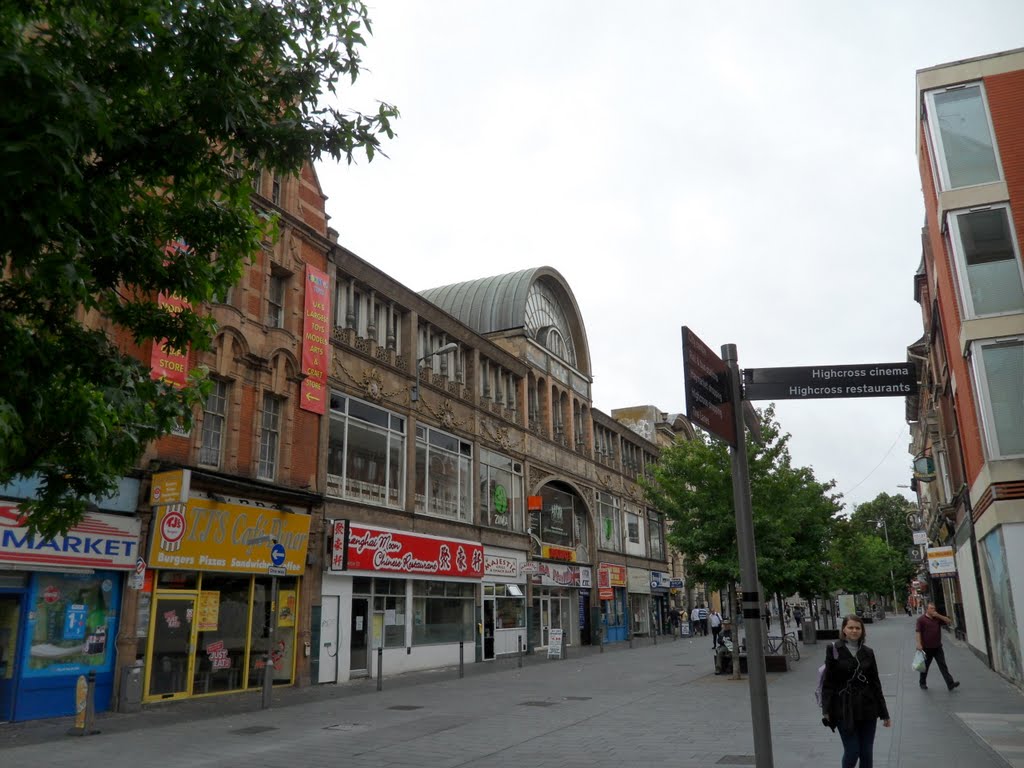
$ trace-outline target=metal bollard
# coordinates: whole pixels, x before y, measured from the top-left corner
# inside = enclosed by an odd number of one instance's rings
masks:
[[[460,640],[459,645],[459,677],[461,680],[464,676],[464,641]]]
[[[377,692],[382,691],[382,670],[383,648],[378,646],[377,653]]]
[[[101,732],[94,729],[93,725],[95,720],[95,691],[96,675],[95,671],[90,671],[87,676],[80,676],[76,688],[76,716],[75,725],[68,731],[68,735],[84,736],[97,734]]]
[[[563,632],[561,644],[560,657],[561,660],[565,660],[567,657],[567,651],[568,645],[566,633]]]
[[[631,650],[634,646],[634,640],[632,631],[628,631],[628,635],[629,647]]]
[[[517,656],[517,666],[522,669],[523,663],[523,648],[522,637],[520,634],[517,638],[518,653]]]
[[[651,632],[653,640],[653,644],[656,646],[658,641],[657,640],[658,633],[657,632],[653,627]]]

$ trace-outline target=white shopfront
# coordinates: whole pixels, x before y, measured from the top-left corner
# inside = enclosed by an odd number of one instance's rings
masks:
[[[484,660],[491,660],[499,656],[517,653],[526,648],[526,576],[523,571],[527,556],[524,552],[488,547],[484,548],[483,617],[483,643],[482,654]]]
[[[378,652],[385,676],[459,663],[459,642],[467,659],[472,660],[476,635],[478,588],[484,573],[484,549],[480,543],[411,533],[344,521],[333,521],[330,569],[323,576],[318,683],[340,682],[377,673]]]
[[[650,613],[651,591],[650,571],[631,567],[627,569],[627,586],[631,624],[631,634],[636,635],[648,635],[651,630],[651,618]]]
[[[580,644],[581,632],[590,630],[587,624],[588,615],[586,597],[591,589],[591,567],[583,566],[532,561],[530,565],[534,571],[531,577],[531,602],[529,614],[529,643],[536,648],[546,648],[549,643],[551,629],[562,629],[567,646]]]

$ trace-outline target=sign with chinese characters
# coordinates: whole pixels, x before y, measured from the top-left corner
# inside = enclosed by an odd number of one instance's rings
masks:
[[[89,512],[65,534],[46,539],[38,534],[29,534],[26,519],[21,513],[17,504],[0,502],[0,562],[26,567],[43,566],[57,570],[61,567],[77,567],[134,571],[139,553],[140,521],[134,517]]]
[[[303,325],[302,372],[305,376],[300,387],[300,408],[321,415],[325,414],[327,389],[327,369],[330,344],[330,295],[328,274],[307,264],[305,278],[305,291]]]
[[[468,541],[442,538],[350,523],[347,544],[347,566],[350,571],[368,571],[469,579],[482,579],[484,575],[484,550],[482,544]]]

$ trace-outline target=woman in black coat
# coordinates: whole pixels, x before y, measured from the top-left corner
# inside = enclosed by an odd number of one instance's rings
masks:
[[[879,678],[877,664],[873,650],[864,644],[865,632],[862,620],[854,614],[844,618],[841,631],[841,639],[827,649],[822,690],[823,723],[834,729],[838,727],[844,748],[841,768],[853,768],[859,763],[860,768],[873,768],[873,745],[877,723],[880,718],[886,728],[892,726]]]

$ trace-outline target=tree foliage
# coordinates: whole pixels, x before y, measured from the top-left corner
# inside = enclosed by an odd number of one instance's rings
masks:
[[[839,510],[838,498],[830,492],[835,483],[816,481],[812,469],[793,466],[788,447],[790,434],[783,434],[774,416],[773,406],[758,411],[764,442],[762,447],[747,437],[747,445],[758,575],[767,592],[816,594],[822,590],[827,573],[822,543],[829,540],[833,517]],[[654,470],[654,481],[646,486],[649,501],[672,521],[668,539],[672,546],[686,557],[688,577],[718,589],[740,579],[730,457],[726,446],[699,433],[696,440],[677,442],[665,450]]]
[[[200,387],[177,389],[151,379],[149,369],[136,359],[148,341],[166,339],[175,348],[208,348],[215,328],[200,311],[168,312],[157,303],[157,294],[176,295],[198,307],[239,280],[244,264],[275,227],[254,211],[250,198],[254,173],[262,166],[286,175],[298,171],[304,161],[326,156],[351,162],[359,150],[372,160],[398,111],[384,103],[371,115],[334,107],[343,85],[356,79],[370,21],[361,0],[97,0],[87,1],[2,3],[0,82],[5,111],[0,124],[0,330],[0,484],[35,475],[42,480],[38,499],[27,504],[30,525],[45,534],[65,530],[82,516],[88,499],[108,495],[150,442],[189,418]],[[134,346],[116,343],[111,329],[119,327]],[[168,258],[165,246],[178,241],[187,245]]]

